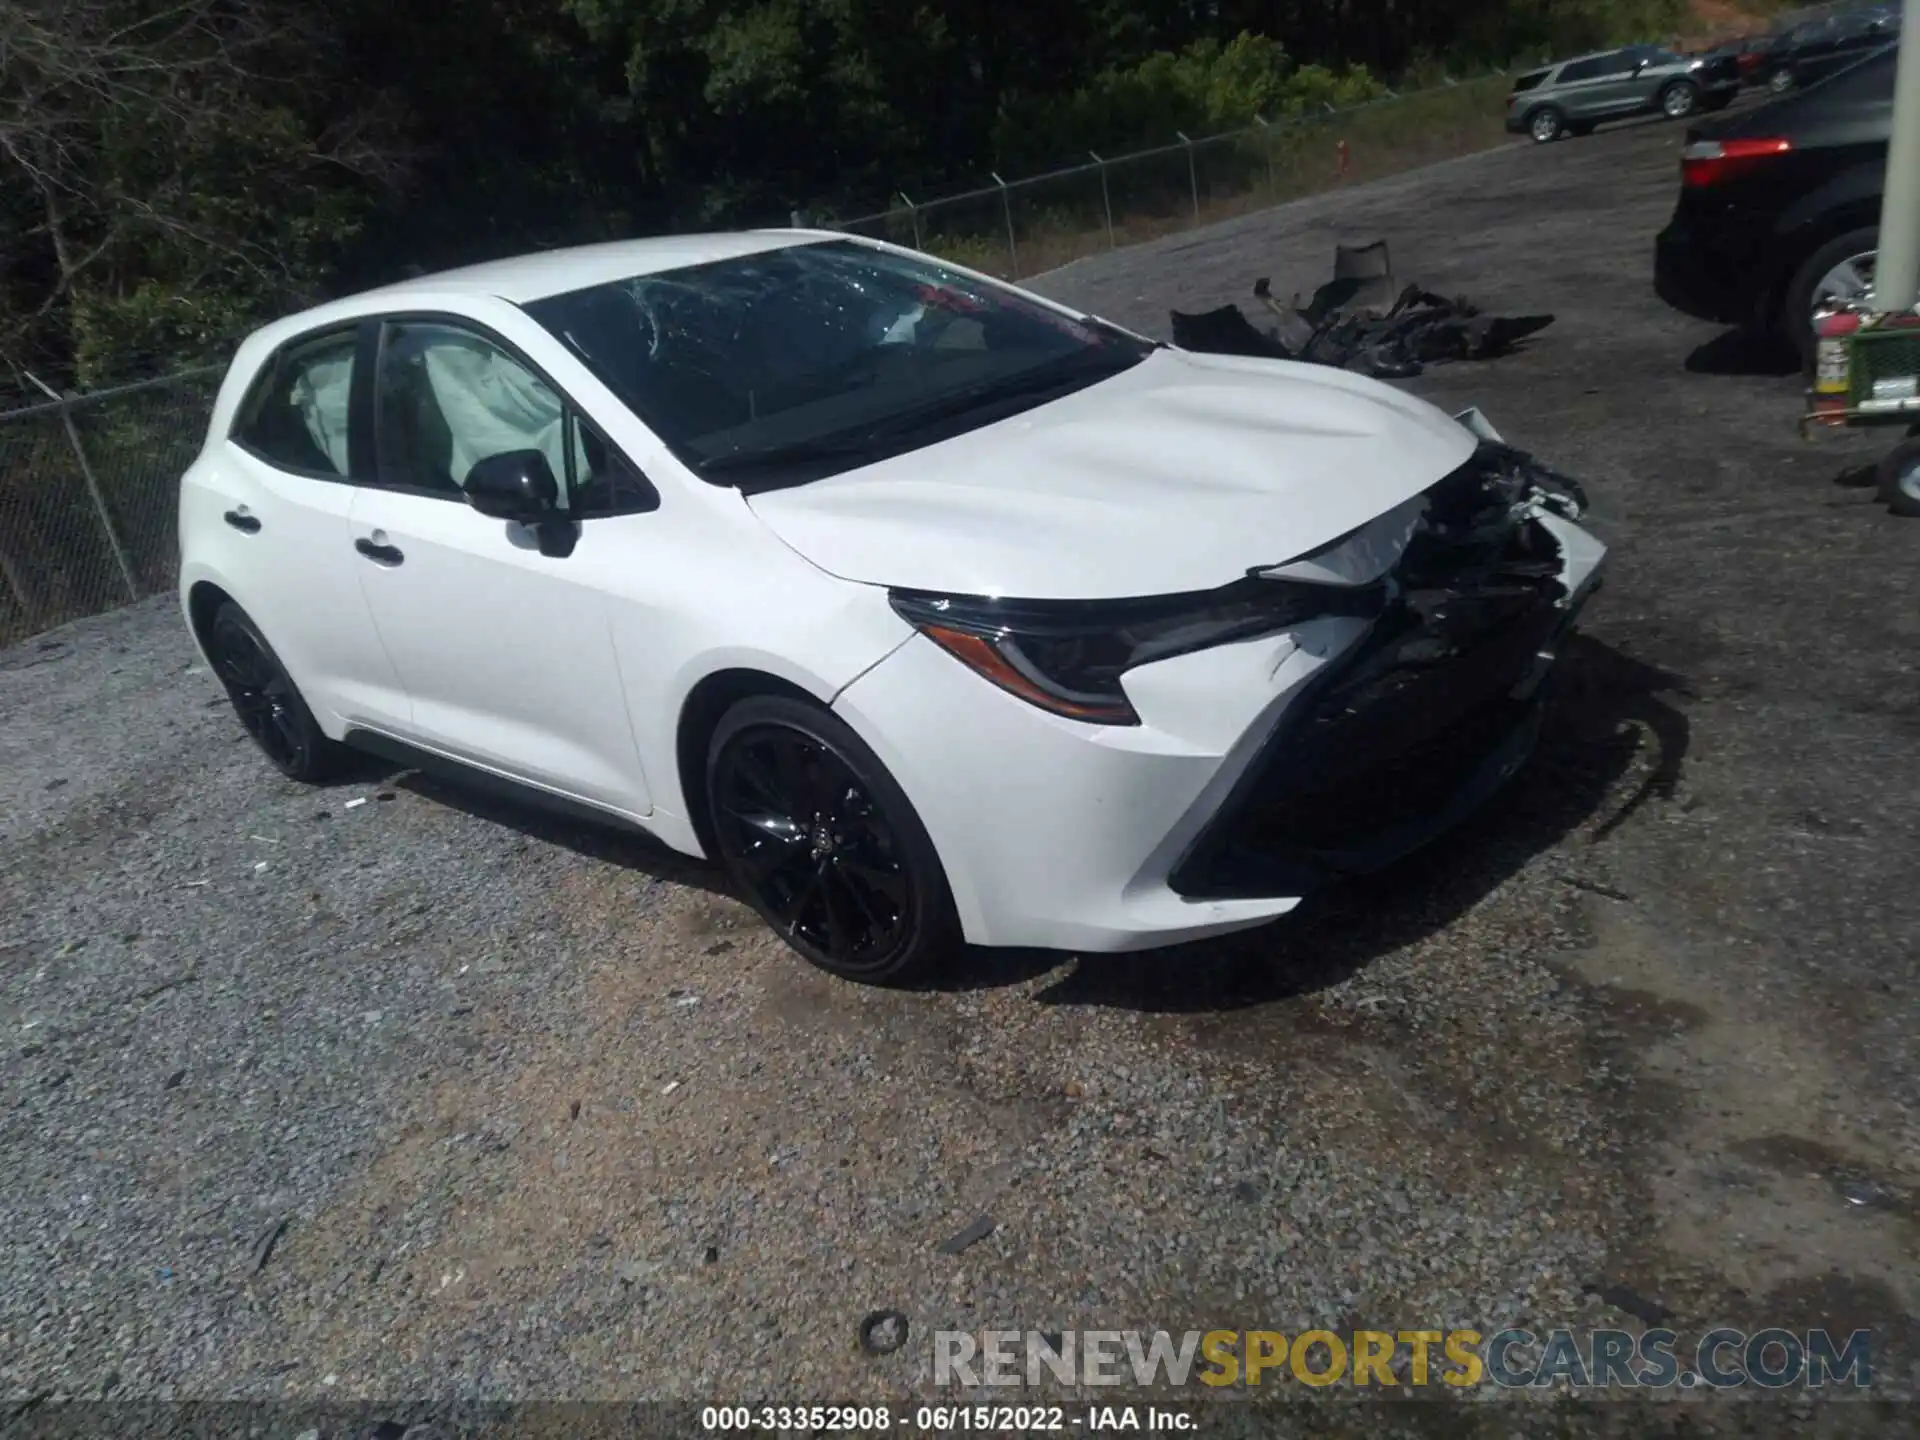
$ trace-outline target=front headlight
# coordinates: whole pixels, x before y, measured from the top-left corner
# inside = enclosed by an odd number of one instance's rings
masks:
[[[1260,637],[1331,615],[1373,615],[1385,602],[1385,586],[1344,587],[1252,578],[1213,592],[1101,602],[1004,600],[892,590],[889,600],[902,618],[984,678],[1026,701],[1058,715],[1090,723],[1124,725],[1140,723],[1122,688],[1121,677],[1131,668],[1229,642]]]

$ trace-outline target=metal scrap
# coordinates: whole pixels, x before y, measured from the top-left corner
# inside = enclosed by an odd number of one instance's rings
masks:
[[[1553,323],[1554,315],[1499,316],[1486,314],[1464,297],[1447,298],[1411,283],[1396,290],[1383,241],[1364,246],[1337,248],[1335,277],[1320,287],[1306,305],[1283,303],[1272,294],[1268,278],[1257,279],[1253,292],[1279,323],[1265,332],[1250,322],[1236,304],[1198,313],[1170,311],[1174,345],[1191,351],[1295,360],[1357,371],[1375,378],[1407,378],[1420,374],[1427,365],[1449,361],[1490,359],[1509,352],[1517,342]],[[1396,297],[1383,305],[1387,293]]]

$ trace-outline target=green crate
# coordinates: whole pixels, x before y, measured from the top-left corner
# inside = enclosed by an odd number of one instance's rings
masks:
[[[1920,328],[1860,330],[1853,337],[1849,359],[1849,405],[1855,407],[1871,403],[1875,397],[1875,382],[1889,378],[1920,377]]]

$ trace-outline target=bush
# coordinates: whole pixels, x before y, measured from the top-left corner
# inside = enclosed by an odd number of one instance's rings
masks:
[[[1160,51],[1129,67],[1104,70],[1082,87],[1064,96],[1018,102],[1003,108],[993,132],[996,164],[1004,173],[1032,172],[1093,151],[1116,151],[1168,143],[1179,131],[1197,137],[1252,124],[1255,120],[1361,103],[1383,93],[1384,87],[1364,69],[1336,71],[1315,65],[1298,66],[1276,40],[1243,32],[1225,45],[1208,38],[1175,53]]]

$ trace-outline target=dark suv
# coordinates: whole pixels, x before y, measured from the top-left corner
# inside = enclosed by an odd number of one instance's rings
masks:
[[[1871,284],[1889,136],[1898,46],[1888,45],[1823,82],[1746,112],[1690,125],[1682,161],[1682,187],[1672,218],[1656,240],[1655,289],[1666,302],[1689,315],[1781,334],[1809,353],[1813,312],[1823,298],[1863,296]]]
[[[1767,51],[1762,67],[1763,83],[1775,94],[1809,86],[1854,63],[1874,49],[1899,38],[1902,14],[1898,6],[1876,4],[1842,10],[1798,25],[1782,34]]]

